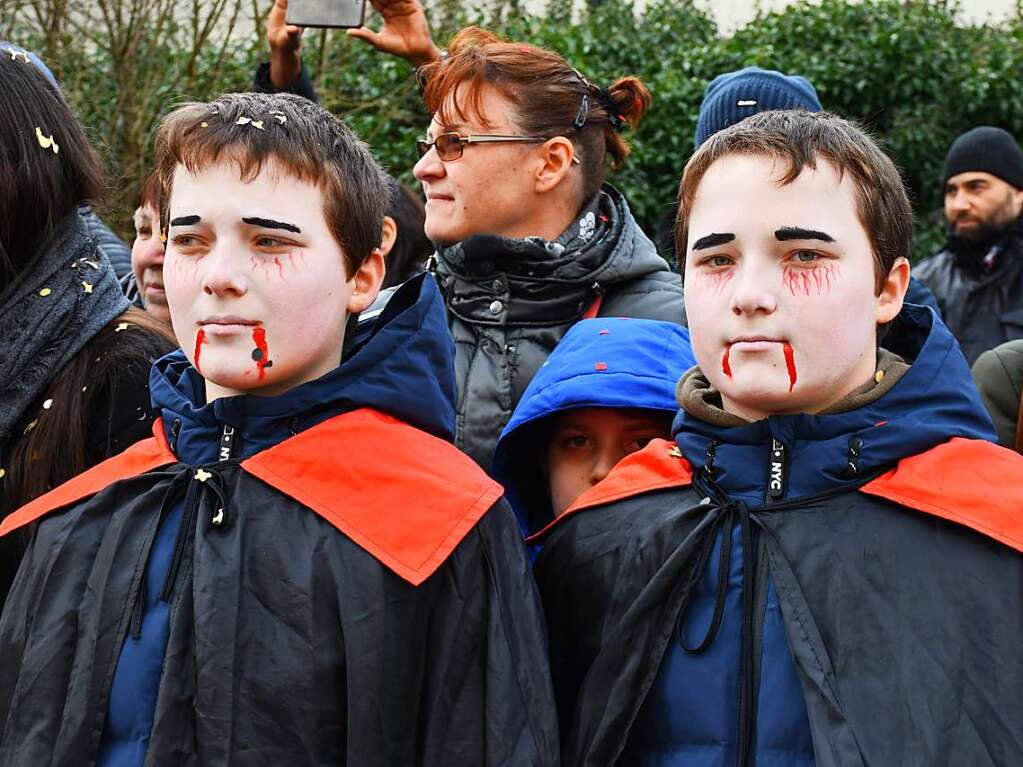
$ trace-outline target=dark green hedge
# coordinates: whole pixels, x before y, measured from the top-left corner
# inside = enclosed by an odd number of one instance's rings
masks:
[[[1019,15],[998,25],[969,26],[960,22],[957,3],[887,0],[859,3],[825,0],[818,5],[796,4],[779,13],[763,14],[727,38],[720,37],[712,19],[688,0],[655,0],[641,15],[633,12],[630,0],[605,0],[572,19],[566,0],[552,0],[546,17],[524,15],[518,2],[505,0],[474,16],[459,9],[460,3],[438,1],[431,12],[438,42],[466,23],[481,23],[503,34],[554,48],[594,81],[608,81],[626,73],[641,76],[654,95],[654,105],[640,129],[631,136],[635,152],[626,169],[611,179],[627,193],[641,222],[652,231],[672,203],[682,167],[691,152],[696,116],[706,82],[718,74],[753,64],[809,77],[827,109],[861,121],[874,131],[902,169],[918,214],[918,256],[932,252],[942,236],[940,169],[947,147],[956,135],[977,124],[994,124],[1023,136],[1023,17]],[[135,54],[146,94],[158,94],[143,109],[131,92],[133,74],[109,77],[109,57],[116,47],[94,49],[88,56],[73,40],[48,44],[73,103],[109,154],[117,182],[111,208],[119,226],[127,225],[128,197],[148,161],[147,139],[161,110],[184,98],[208,98],[223,90],[246,87],[254,64],[265,55],[259,31],[223,51],[201,50],[192,60],[174,44],[184,30],[167,28],[159,38],[144,38]],[[326,105],[349,119],[390,171],[410,182],[415,155],[413,141],[427,124],[409,66],[340,35],[309,32],[304,51]]]

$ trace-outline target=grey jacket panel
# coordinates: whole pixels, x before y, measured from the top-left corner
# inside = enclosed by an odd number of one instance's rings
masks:
[[[449,323],[456,347],[457,417],[456,444],[488,470],[499,435],[531,379],[566,332],[600,297],[599,316],[625,316],[685,323],[681,282],[638,226],[621,194],[607,185],[598,198],[585,208],[579,220],[556,242],[534,238],[515,240],[479,235],[437,253],[436,274],[448,307]]]

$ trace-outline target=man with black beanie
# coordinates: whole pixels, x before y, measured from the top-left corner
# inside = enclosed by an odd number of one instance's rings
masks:
[[[1023,153],[1013,136],[1000,128],[981,125],[961,135],[953,142],[945,161],[943,177],[945,200],[944,211],[949,224],[948,238],[943,250],[913,267],[914,275],[932,289],[938,300],[946,323],[958,339],[964,354],[971,364],[983,352],[1009,340],[1023,338],[1023,224],[1019,221],[1023,202]]]

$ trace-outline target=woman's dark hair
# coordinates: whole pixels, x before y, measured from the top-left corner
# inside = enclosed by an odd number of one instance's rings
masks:
[[[386,276],[382,288],[397,286],[424,270],[426,261],[434,251],[433,245],[424,232],[425,216],[425,207],[421,197],[411,189],[393,179],[388,179],[390,198],[387,213],[395,222],[397,231],[395,243],[386,259]]]
[[[638,78],[631,76],[621,77],[605,89],[592,84],[555,52],[525,43],[506,41],[480,27],[467,27],[459,32],[448,46],[449,58],[428,64],[420,71],[426,107],[442,126],[454,124],[471,115],[486,119],[481,112],[482,86],[492,86],[515,105],[514,121],[526,134],[547,137],[564,136],[572,141],[581,163],[583,200],[594,197],[606,178],[608,156],[615,170],[622,166],[630,150],[618,130],[625,125],[636,128],[652,102],[650,92]]]
[[[46,244],[60,220],[82,202],[96,200],[101,193],[103,181],[102,162],[90,145],[83,129],[59,91],[31,62],[0,47],[0,285],[7,285]]]

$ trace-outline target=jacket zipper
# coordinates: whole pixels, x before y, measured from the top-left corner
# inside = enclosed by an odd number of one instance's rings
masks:
[[[767,569],[765,565],[765,546],[761,536],[754,536],[751,524],[743,528],[743,615],[742,638],[743,653],[740,682],[736,767],[754,767],[756,760],[757,719],[760,681],[759,665],[762,652],[764,612],[766,608],[767,586]],[[768,460],[768,477],[765,505],[776,504],[783,499],[787,490],[788,467],[786,446],[773,437]]]

